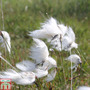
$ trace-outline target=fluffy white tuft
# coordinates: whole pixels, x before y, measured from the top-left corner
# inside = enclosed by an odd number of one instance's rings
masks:
[[[32,84],[35,80],[35,74],[32,72],[17,72],[11,69],[6,70],[8,71],[0,72],[0,76],[2,76],[0,78],[4,78],[13,79],[11,80],[17,84],[23,85]]]
[[[34,62],[27,60],[25,60],[16,64],[16,67],[22,71],[33,71],[35,68],[35,63],[32,63]]]
[[[33,39],[35,43],[34,44],[30,49],[31,53],[30,52],[30,56],[34,61],[35,59],[35,63],[38,64],[42,62],[43,61],[47,60],[49,54],[48,49],[46,45],[42,40],[36,39],[35,38]]]
[[[80,58],[77,54],[73,54],[71,55],[67,58],[66,59],[70,61],[71,61],[77,65],[83,62],[81,60]]]
[[[47,70],[41,69],[35,69],[34,72],[37,78],[41,78],[47,75],[48,74],[48,70],[46,69]]]
[[[11,53],[11,45],[10,38],[9,34],[5,31],[1,31],[2,35],[2,37],[0,37],[2,44],[3,42],[2,47],[3,45],[6,49],[7,47],[8,52]]]
[[[55,35],[59,34],[58,35],[62,33],[59,28],[58,25],[57,21],[55,20],[57,19],[55,19],[51,17],[51,18],[44,23],[43,22],[40,30],[36,30],[31,32],[28,33],[30,33],[29,36],[32,36],[34,38],[40,38],[47,39],[49,42]]]
[[[57,73],[56,69],[53,69],[47,76],[45,80],[48,82],[52,81],[52,79],[53,81],[56,75],[56,71]]]

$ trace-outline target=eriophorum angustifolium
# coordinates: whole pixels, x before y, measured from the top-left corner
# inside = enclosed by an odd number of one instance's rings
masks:
[[[5,78],[11,78],[12,80],[12,90],[65,90],[71,90],[71,80],[72,82],[72,89],[74,90],[83,89],[87,90],[90,85],[90,80],[89,67],[90,69],[89,62],[90,64],[89,55],[89,45],[90,47],[89,38],[89,31],[90,27],[89,23],[90,21],[89,14],[90,10],[89,6],[89,0],[37,0],[2,0],[3,18],[2,17],[2,10],[0,10],[0,30],[5,32],[9,34],[11,39],[8,39],[8,36],[4,33],[0,33],[1,36],[0,41],[1,39],[0,48],[0,77]],[[31,33],[35,36],[28,36],[28,35],[32,34]],[[7,46],[10,45],[9,41],[11,42],[11,46]],[[71,61],[72,63],[72,68],[71,65]],[[5,26],[4,28],[2,27]],[[5,37],[2,36],[4,35]],[[72,75],[71,73],[72,70]]]
[[[57,20],[52,17],[46,21],[44,22],[46,23],[41,24],[41,26],[40,30],[37,30],[30,32],[29,36],[31,36],[34,42],[32,46],[30,48],[30,56],[31,60],[24,60],[18,63],[16,63],[16,68],[12,65],[6,60],[2,57],[0,58],[10,65],[13,69],[8,69],[5,71],[1,71],[0,74],[0,78],[4,79],[5,78],[12,79],[12,81],[16,83],[18,85],[31,85],[35,84],[38,88],[38,82],[36,82],[40,79],[44,81],[41,82],[51,82],[55,77],[58,72],[57,72],[60,67],[57,66],[57,60],[51,57],[49,52],[54,52],[54,50],[56,50],[61,53],[61,52],[65,51],[66,52],[70,52],[70,54],[67,58],[63,56],[64,59],[63,60],[71,61],[75,65],[71,67],[71,70],[73,70],[73,76],[75,72],[77,72],[78,65],[83,63],[82,62],[80,56],[74,53],[72,53],[72,49],[74,48],[77,49],[79,44],[75,43],[75,34],[71,27],[65,26],[64,24],[60,24]],[[2,32],[1,30],[1,35],[3,39],[5,37],[4,34],[2,36]],[[50,43],[49,44],[49,48],[46,44],[46,42]],[[10,54],[11,45],[9,44],[10,47],[8,51],[9,51]],[[10,39],[6,39],[8,41],[5,41],[10,43]],[[10,38],[9,34],[6,38]],[[73,78],[75,77],[71,77],[71,80],[75,79]],[[69,67],[68,69],[70,72],[70,66],[67,67]],[[47,41],[43,41],[45,38]],[[52,49],[52,51],[48,51],[51,49]],[[65,73],[64,71],[63,75]],[[60,55],[59,57],[61,57]],[[81,68],[80,66],[79,68]],[[43,40],[40,40],[41,39]],[[7,43],[6,44],[7,46]]]

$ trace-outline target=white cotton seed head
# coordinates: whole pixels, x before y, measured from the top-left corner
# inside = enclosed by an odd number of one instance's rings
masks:
[[[59,51],[66,50],[64,51],[69,51],[73,48],[78,48],[78,46],[75,42],[75,35],[71,27],[67,28],[69,27],[62,25],[64,24],[59,24],[58,26],[59,28],[62,32],[63,33],[59,35],[49,43],[53,46],[51,47]]]
[[[30,49],[31,53],[30,51],[30,59],[31,57],[34,61],[35,59],[36,64],[42,63],[43,61],[47,60],[47,59],[49,55],[48,47],[46,45],[42,40],[36,39],[35,38],[33,39],[35,43],[34,44]]]
[[[29,31],[30,34],[28,35],[34,38],[47,39],[47,41],[51,42],[49,41],[56,35],[60,35],[62,33],[59,28],[58,25],[57,20],[51,17],[51,18],[46,21],[45,22],[41,24],[41,29],[30,32]]]
[[[29,71],[30,72],[16,72],[16,71],[12,69],[10,69],[6,70],[8,71],[0,72],[0,78],[4,78],[13,79],[11,80],[17,84],[24,85],[28,85],[32,84],[35,80],[35,74],[34,73]]]
[[[11,45],[10,38],[9,34],[5,31],[1,31],[2,35],[2,39],[3,37],[2,41],[3,45],[7,48],[8,52],[11,53]]]
[[[81,60],[80,58],[77,54],[73,54],[71,55],[67,58],[66,59],[70,61],[71,61],[77,65],[83,62]]]
[[[61,34],[61,32],[58,26],[58,24],[57,20],[52,17],[49,19],[44,23],[43,22],[41,27],[43,27],[41,28],[47,31],[47,34],[52,35],[50,36],[55,36],[57,34]]]

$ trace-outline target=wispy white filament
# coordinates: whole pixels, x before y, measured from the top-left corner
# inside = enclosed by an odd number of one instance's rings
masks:
[[[72,88],[73,78],[72,67],[72,58],[71,60],[71,90],[72,90],[73,86]],[[70,56],[71,54],[71,49],[70,51]]]
[[[5,30],[4,19],[3,9],[2,4],[2,0],[1,1],[1,6],[2,18],[3,30],[3,31],[1,31],[4,37],[6,36],[6,37],[9,39],[4,41],[4,42],[6,45],[5,49],[7,46],[7,49],[9,52],[10,53],[11,46],[9,38],[11,37],[7,37],[7,35],[6,34],[10,35],[8,33],[4,31]],[[4,35],[3,32],[6,33],[5,36]]]
[[[11,51],[11,40],[10,42],[11,39],[9,33],[5,31],[1,31],[2,37],[3,38],[0,37],[2,40],[2,46],[6,48],[4,49],[7,49],[10,55]]]
[[[18,70],[14,67],[6,60],[1,56],[0,57],[3,61],[4,61],[15,70],[17,71]]]
[[[56,69],[53,69],[47,76],[45,79],[48,83],[49,82],[53,80],[54,80],[55,77],[57,72]]]
[[[16,64],[16,67],[22,71],[32,71],[36,68],[36,64],[29,60],[23,60],[23,61]]]

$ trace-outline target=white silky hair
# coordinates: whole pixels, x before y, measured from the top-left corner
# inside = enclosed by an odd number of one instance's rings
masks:
[[[37,65],[31,61],[27,60],[25,60],[21,62],[16,64],[16,67],[22,71],[27,72],[31,71],[34,72],[36,77],[39,78],[46,76],[48,73],[48,68],[47,70],[48,67],[49,66],[44,64],[43,66]]]
[[[41,78],[47,75],[48,73],[48,67],[44,65],[43,68],[41,68],[42,66],[37,65],[39,66],[34,65],[36,64],[31,61],[26,60],[25,62],[25,60],[21,62],[16,64],[16,67],[20,70],[18,72],[12,69],[9,69],[5,71],[0,72],[0,78],[6,78],[13,79],[11,80],[17,84],[23,85],[27,85],[28,83],[28,85],[33,83],[34,82],[36,77],[39,78]]]
[[[31,61],[27,60],[25,60],[16,64],[16,67],[20,70],[24,72],[30,71],[34,72],[37,78],[40,78],[46,76],[48,74],[48,70],[52,68],[53,67],[57,68],[55,67],[57,67],[57,63],[56,62],[53,58],[49,57],[49,60],[46,61],[42,64],[44,65],[40,65],[42,66],[36,64]]]
[[[37,64],[41,63],[46,60],[47,60],[47,59],[49,55],[48,47],[46,45],[42,40],[37,39],[33,38],[34,42],[35,42],[33,46],[31,46],[30,51],[30,58],[31,58],[36,61],[34,62]]]
[[[69,28],[68,26],[68,29],[66,33],[67,36],[68,34],[68,38],[69,37],[73,40],[71,41],[75,41],[75,34],[70,26]]]
[[[44,69],[44,71],[46,67],[48,71],[49,70],[54,67],[55,69],[57,67],[57,63],[52,57],[48,57],[50,58],[42,64],[44,65],[37,67],[40,69]]]
[[[49,56],[47,61],[49,62],[48,69],[51,69],[53,67],[57,67],[57,63],[56,60]]]
[[[72,54],[67,58],[65,59],[73,62],[73,63],[77,65],[81,63],[82,63],[81,58],[76,54]]]
[[[8,69],[8,70],[0,72],[1,77],[0,78],[9,78],[13,80],[13,79],[17,78],[19,74],[14,70],[12,69]]]
[[[43,65],[39,66],[41,65],[35,65],[35,63],[33,64],[34,66],[31,65],[31,61],[23,61],[19,63],[16,64],[17,68],[24,72],[25,72],[29,71],[27,72],[31,71],[34,72],[37,78],[40,78],[46,76],[48,74],[48,70],[54,67],[56,68],[57,66],[56,61],[50,57],[49,61],[50,60],[49,62],[48,60],[43,63]],[[18,65],[18,66],[17,67],[17,65]],[[31,68],[31,66],[32,66],[32,67]]]
[[[12,81],[13,81],[17,84],[23,85],[32,84],[35,80],[35,73],[28,71],[30,72],[16,72],[16,71],[12,69],[8,69],[7,71],[0,72],[0,78],[5,78],[12,79]]]
[[[72,48],[78,48],[78,44],[75,43],[75,35],[71,27],[64,26],[62,30],[64,32],[62,34],[63,36],[60,38],[58,37],[51,41],[51,45],[53,45],[53,47],[52,48],[54,48],[59,51],[65,50],[65,51],[70,51]],[[65,27],[66,27],[66,28]],[[64,29],[65,28],[65,29]]]
[[[72,71],[74,68],[74,73],[77,69],[78,65],[82,63],[81,58],[76,54],[71,54],[68,58],[64,59],[69,61],[75,64],[71,67]]]
[[[3,38],[0,34],[0,43],[3,43]]]
[[[50,68],[50,65],[55,66],[57,66],[57,64],[55,60],[51,57],[49,55],[48,47],[46,45],[42,40],[38,39],[34,39],[36,38],[33,39],[35,43],[34,44],[31,48],[30,51],[31,51],[30,56],[34,61],[35,59],[35,63],[38,64],[43,63],[41,62],[45,61],[43,62],[48,61],[49,64],[50,62],[49,66]],[[48,64],[47,63],[47,65],[48,65]]]
[[[23,61],[21,62],[16,64],[16,67],[22,71],[33,71],[34,72],[36,77],[39,78],[46,76],[48,74],[48,70],[52,68],[53,67],[57,67],[57,64],[55,60],[51,57],[49,55],[48,49],[46,45],[42,40],[33,38],[33,39],[35,43],[34,44],[30,49],[31,53],[30,52],[30,56],[34,61],[35,62],[27,61],[29,60]],[[43,64],[41,66],[38,64]]]
[[[38,68],[33,71],[34,72],[36,77],[39,78],[41,78],[47,75],[48,75],[48,70],[47,69],[43,70],[45,69],[40,69]]]
[[[45,79],[48,83],[49,82],[53,80],[54,80],[55,77],[57,72],[56,69],[53,69],[47,76]]]
[[[17,78],[13,81],[16,83],[22,85],[32,85],[35,81],[35,76],[36,78],[35,73],[28,71],[30,72],[24,72],[18,73],[22,76],[19,78]]]
[[[34,37],[32,38],[36,38],[47,39],[49,41],[56,35],[58,34],[59,35],[62,33],[59,28],[58,25],[58,24],[57,20],[52,17],[51,18],[46,21],[46,22],[41,24],[41,29],[40,30],[36,30],[28,33],[31,33],[28,35]]]
[[[11,43],[10,39],[11,41],[9,33],[5,31],[1,31],[1,32],[3,36],[1,38],[0,36],[1,43],[2,41],[2,46],[3,46],[7,49],[10,54],[11,52]]]
[[[48,69],[47,65],[42,65],[44,66],[37,65],[34,63],[32,63],[32,61],[27,60],[29,61],[26,60],[24,61],[23,61],[19,63],[16,64],[17,68],[22,71],[25,72],[30,72],[28,71],[32,72],[31,71],[35,73],[35,75],[37,78],[41,78],[47,75],[48,74],[48,70],[47,67]]]
[[[86,86],[81,86],[76,90],[90,90],[90,87]]]
[[[72,29],[70,26],[67,31],[65,36],[63,37],[62,44],[62,48],[64,46],[63,50],[65,47],[65,51],[69,51],[73,48],[78,48],[78,46],[75,42],[75,34]],[[70,45],[70,46],[69,47],[69,45]]]
[[[73,48],[78,48],[78,44],[77,44],[71,40],[71,38],[67,36],[64,36],[62,40],[62,50],[69,51]]]
[[[50,43],[52,47],[52,49],[56,49],[57,51],[61,51],[61,47],[60,38],[58,35],[57,38],[53,39]]]
[[[36,68],[36,64],[33,62],[29,60],[23,60],[23,61],[16,64],[16,67],[22,71],[32,71]]]
[[[34,38],[47,39],[48,43],[49,41],[52,46],[52,48],[53,48],[59,51],[66,50],[64,51],[69,51],[73,48],[78,48],[78,46],[75,42],[75,34],[72,29],[71,27],[68,27],[63,24],[59,24],[59,22],[57,20],[52,17],[51,18],[46,21],[46,22],[41,24],[41,29],[40,30],[36,30],[31,32],[28,33],[30,33],[29,36],[32,36]]]
[[[61,34],[61,38],[63,38],[63,37],[66,33],[68,29],[68,27],[63,24],[58,24],[58,26],[60,30],[62,33]]]

